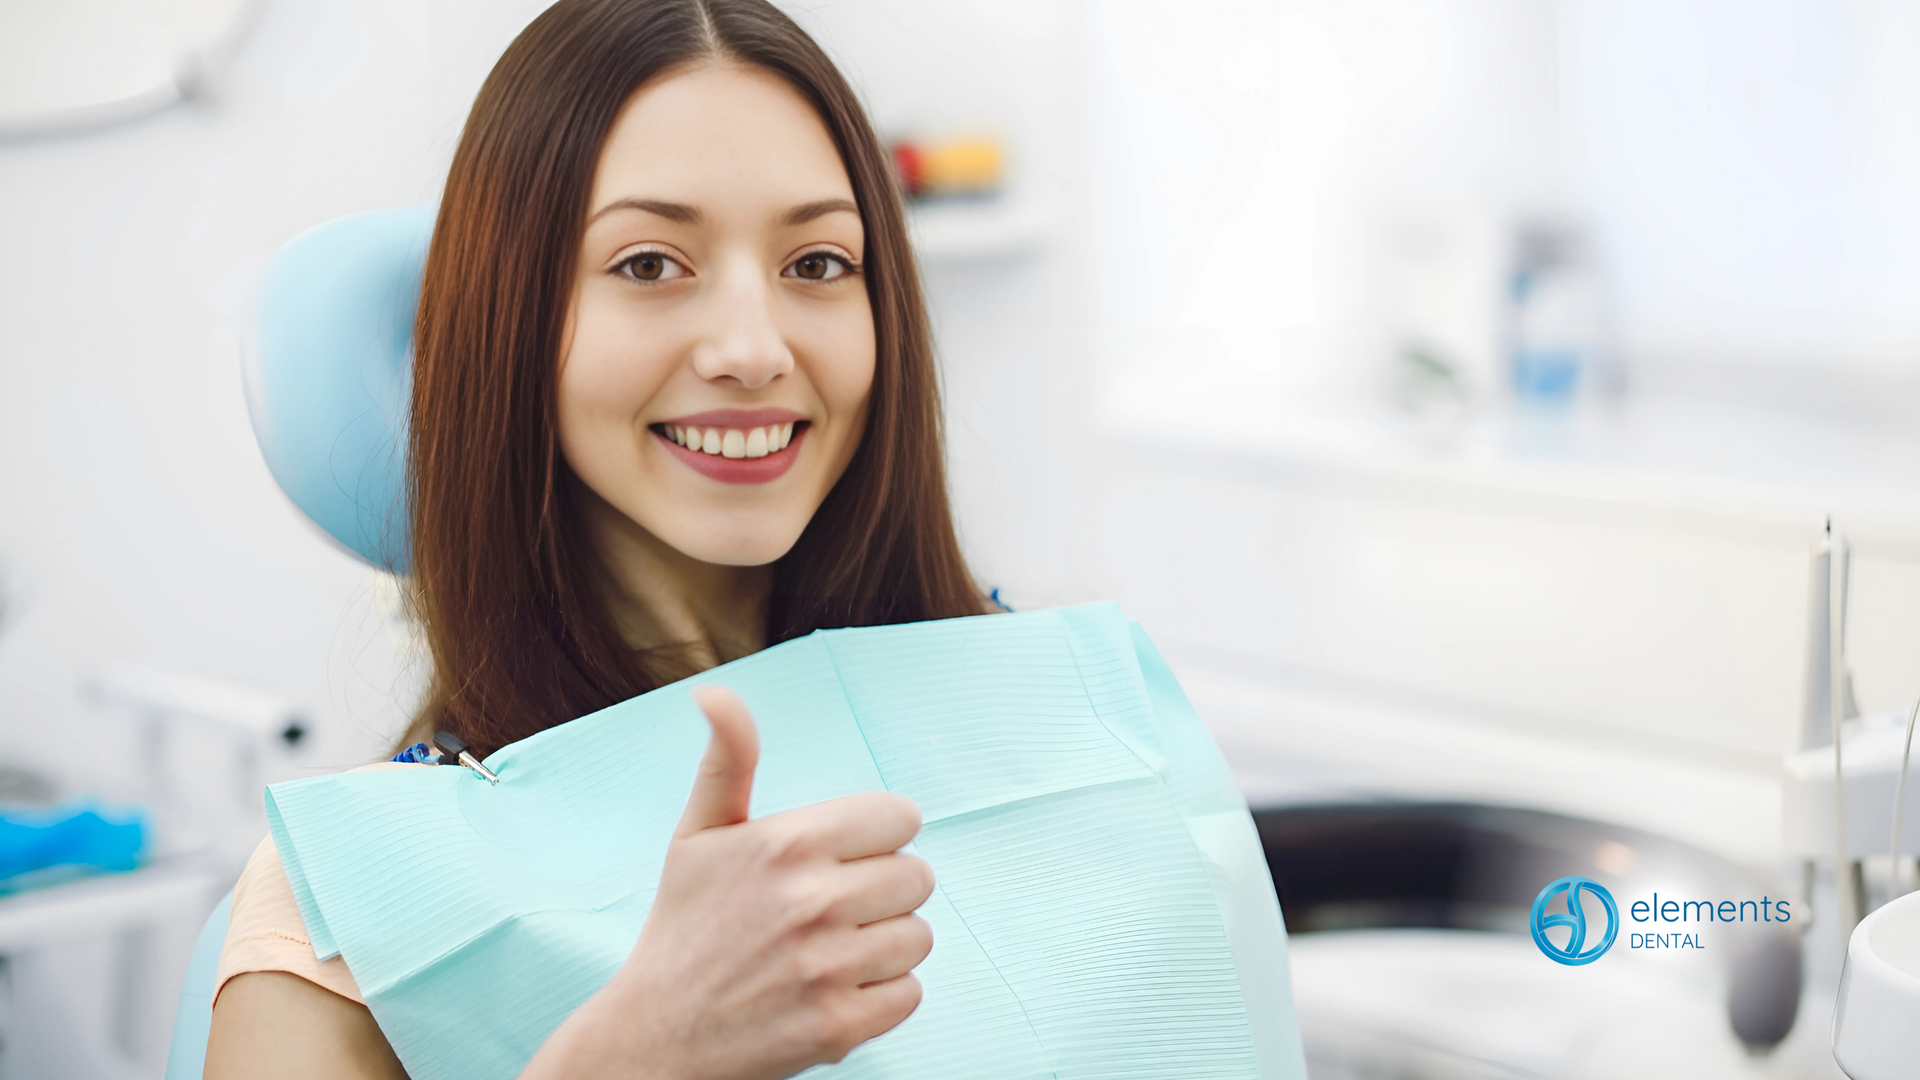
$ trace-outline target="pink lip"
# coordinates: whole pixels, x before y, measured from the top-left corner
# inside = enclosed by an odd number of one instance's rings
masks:
[[[680,461],[705,476],[724,483],[743,484],[766,483],[783,476],[795,463],[810,426],[797,427],[787,447],[759,458],[729,458],[684,448],[656,429],[652,431],[658,441]],[[667,422],[674,425],[720,427],[748,427],[763,426],[785,420],[764,420],[742,423],[735,420],[718,420],[713,418],[725,416],[774,414],[793,415],[783,410],[721,410]]]
[[[656,422],[672,426],[745,430],[752,428],[805,420],[806,416],[792,410],[779,408],[729,409],[712,410],[677,418],[666,419]]]

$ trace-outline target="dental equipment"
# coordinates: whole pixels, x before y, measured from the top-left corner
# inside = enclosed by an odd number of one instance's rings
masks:
[[[1915,1061],[1920,1061],[1920,1025],[1913,1021],[1920,1012],[1920,893],[1909,894],[1882,906],[1862,921],[1849,940],[1830,1041],[1837,1065],[1853,1080],[1893,1080],[1914,1076]]]
[[[1835,535],[1829,518],[1821,546],[1827,572],[1827,673],[1826,684],[1835,780],[1835,817],[1836,903],[1843,961],[1847,937],[1862,915],[1863,893],[1858,862],[1847,858],[1842,724],[1851,703],[1851,677],[1845,663],[1844,638],[1849,550],[1843,538]]]
[[[1889,902],[1904,894],[1899,866],[1901,820],[1904,814],[1905,794],[1916,720],[1920,720],[1920,698],[1917,698],[1908,718],[1896,788],[1895,805],[1890,828],[1889,874],[1888,897]]]

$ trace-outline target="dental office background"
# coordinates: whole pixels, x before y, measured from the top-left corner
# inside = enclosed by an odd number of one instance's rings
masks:
[[[953,491],[973,567],[1016,608],[1118,597],[1164,648],[1256,806],[1487,806],[1586,823],[1623,876],[1651,837],[1809,902],[1802,1007],[1786,1040],[1750,1053],[1729,1025],[1724,964],[1624,948],[1587,969],[1550,964],[1521,933],[1294,925],[1294,987],[1315,1080],[1378,1076],[1837,1076],[1825,1046],[1838,963],[1830,859],[1813,867],[1785,841],[1782,759],[1801,749],[1810,631],[1809,549],[1829,517],[1852,545],[1844,647],[1862,714],[1904,713],[1920,690],[1920,1],[1893,0],[821,0],[783,5],[844,64],[888,139],[988,141],[1005,154],[994,191],[920,200],[913,216],[944,368]],[[255,448],[242,382],[256,284],[274,249],[302,229],[357,210],[434,201],[471,98],[491,64],[544,0],[0,0],[0,804],[23,806],[83,798],[147,807],[153,856],[142,870],[0,896],[0,1077],[158,1077],[192,934],[261,834],[260,782],[349,767],[385,752],[414,702],[423,664],[392,587],[322,539],[279,492]],[[1885,858],[1866,878],[1885,897]]]

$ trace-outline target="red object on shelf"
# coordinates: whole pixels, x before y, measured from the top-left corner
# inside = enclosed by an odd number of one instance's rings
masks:
[[[897,142],[892,147],[892,156],[903,189],[908,196],[920,195],[925,189],[924,153],[917,145],[907,142]]]

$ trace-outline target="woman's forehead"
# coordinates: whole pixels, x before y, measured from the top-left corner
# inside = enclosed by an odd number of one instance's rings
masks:
[[[853,200],[852,186],[830,133],[810,104],[787,81],[761,69],[727,63],[709,63],[678,72],[644,86],[630,99],[613,125],[596,170],[590,214],[623,199],[651,199],[695,207],[710,215],[741,213],[784,214],[793,206],[830,199]]]

